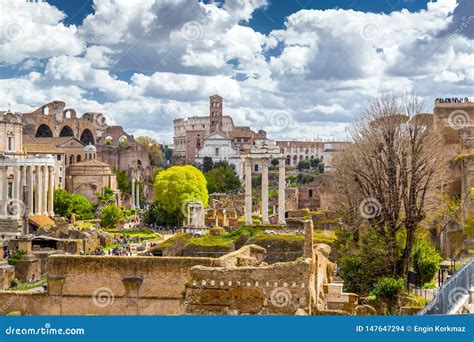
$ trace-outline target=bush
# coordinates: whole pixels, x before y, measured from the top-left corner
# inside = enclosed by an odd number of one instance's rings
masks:
[[[15,265],[17,261],[22,260],[23,256],[26,255],[26,252],[22,250],[17,250],[8,260],[8,264],[13,266]]]
[[[362,284],[361,279],[363,275],[363,268],[362,262],[360,258],[355,256],[345,256],[342,260],[340,267],[340,274],[344,281],[344,289],[349,292],[360,293],[364,292],[361,285]]]
[[[442,258],[440,254],[436,249],[434,245],[428,240],[422,239],[417,242],[414,247],[413,254],[413,265],[414,269],[417,273],[421,284],[429,283],[433,278],[439,269]]]
[[[72,194],[62,189],[56,189],[54,193],[54,212],[62,217],[70,218],[73,212],[78,220],[89,220],[94,218],[94,207],[84,196],[76,194]]]
[[[399,294],[403,291],[404,287],[404,281],[402,277],[398,279],[390,277],[383,277],[378,280],[374,287],[373,293],[379,301],[381,300],[391,304],[395,303],[397,299]]]
[[[106,228],[116,228],[119,221],[123,216],[122,212],[118,206],[114,204],[115,205],[109,205],[103,208],[100,214],[100,223],[101,227]]]

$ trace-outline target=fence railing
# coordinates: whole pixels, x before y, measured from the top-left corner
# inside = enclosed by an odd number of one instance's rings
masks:
[[[459,305],[459,302],[467,299],[470,294],[470,290],[474,283],[474,258],[466,264],[447,281],[443,285],[434,295],[433,300],[424,308],[417,313],[417,315],[435,315],[448,314]]]

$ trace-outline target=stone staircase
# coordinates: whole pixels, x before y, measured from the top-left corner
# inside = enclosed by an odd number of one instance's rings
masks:
[[[358,304],[358,295],[353,293],[347,293],[343,292],[343,282],[332,282],[334,283],[324,284],[323,287],[325,295],[327,308],[329,310],[342,310],[347,312],[352,313]]]

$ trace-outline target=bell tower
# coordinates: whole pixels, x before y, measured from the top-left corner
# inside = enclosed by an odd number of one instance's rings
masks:
[[[210,133],[215,132],[217,131],[222,132],[222,127],[223,105],[223,98],[216,94],[212,96],[210,96]]]

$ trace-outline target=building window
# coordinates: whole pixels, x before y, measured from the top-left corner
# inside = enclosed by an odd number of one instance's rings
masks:
[[[59,183],[62,184],[62,177],[59,177]]]
[[[313,198],[313,191],[311,188],[309,191],[309,197],[312,198]]]
[[[259,171],[259,166],[260,165],[256,164],[254,166],[254,171],[257,172]]]
[[[60,154],[57,155],[57,160],[60,161],[61,161],[62,158]]]
[[[13,151],[13,137],[10,137],[9,135],[8,140],[8,151]]]
[[[215,156],[219,156],[219,148],[215,148]]]

